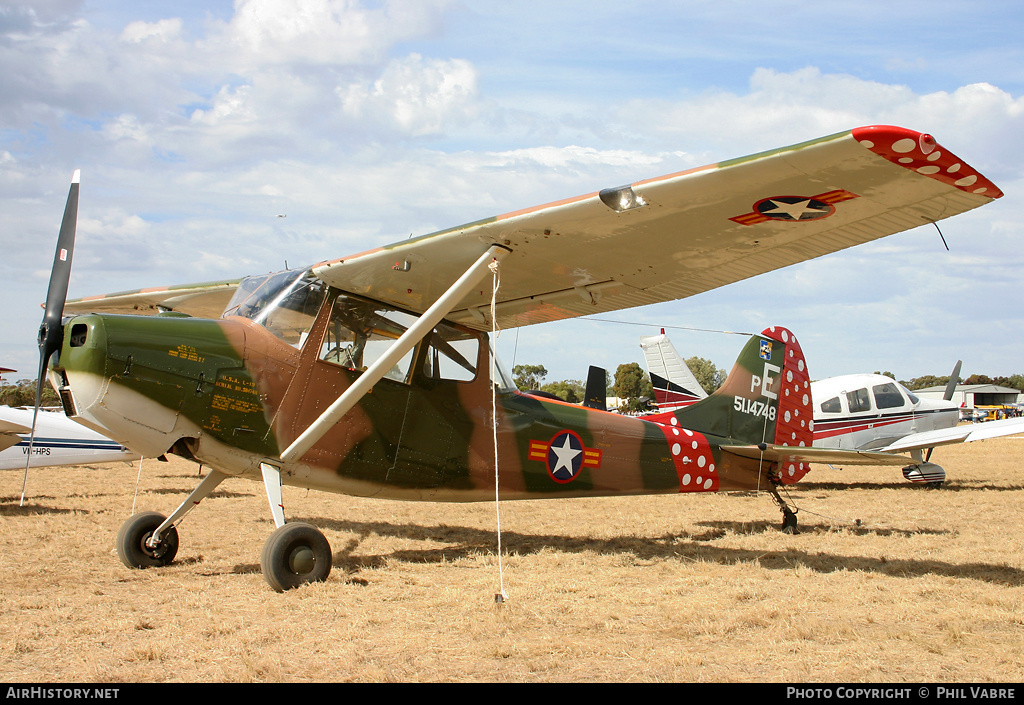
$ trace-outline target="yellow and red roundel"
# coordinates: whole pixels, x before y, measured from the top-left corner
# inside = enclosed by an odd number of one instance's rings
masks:
[[[578,434],[570,430],[563,430],[556,434],[549,442],[530,441],[529,459],[545,462],[550,476],[556,483],[567,483],[577,478],[584,467],[596,469],[600,467],[602,450],[586,447]]]

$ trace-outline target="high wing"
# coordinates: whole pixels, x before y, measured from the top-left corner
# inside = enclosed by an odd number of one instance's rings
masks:
[[[242,280],[234,280],[142,289],[68,300],[64,307],[64,315],[92,312],[138,314],[153,314],[163,311],[176,311],[197,317],[210,318],[219,318]]]
[[[1014,418],[975,424],[966,424],[944,429],[912,434],[904,437],[886,447],[877,449],[878,452],[891,453],[899,453],[935,447],[941,445],[975,441],[1004,436],[1015,435],[1024,433],[1024,418]]]
[[[502,262],[496,309],[499,327],[508,328],[610,311],[682,298],[968,211],[1003,195],[993,183],[935,142],[930,135],[892,126],[869,126],[778,149],[497,216],[315,265],[313,273],[331,286],[422,313],[491,246],[500,245],[511,250]],[[68,301],[64,313],[99,312],[150,313],[168,309],[205,317],[219,317],[241,280],[141,290]],[[490,330],[490,284],[476,288],[447,317],[479,330]]]
[[[497,243],[512,250],[503,260],[496,309],[499,326],[507,328],[678,299],[967,211],[1003,195],[997,187],[925,134],[887,125],[856,129],[801,144],[507,214],[316,265],[313,272],[328,284],[415,311],[424,311],[487,248]],[[469,294],[448,317],[478,329],[489,329],[490,285]]]

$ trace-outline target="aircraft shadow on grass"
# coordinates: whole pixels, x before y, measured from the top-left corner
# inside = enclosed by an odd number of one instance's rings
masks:
[[[835,482],[805,482],[800,483],[799,488],[802,492],[825,491],[841,491],[846,492],[852,489],[876,490],[915,491],[921,489],[912,485],[895,485],[891,483],[879,482],[855,482],[851,483]],[[1000,491],[1019,491],[1024,490],[1024,484],[994,484],[963,480],[946,480],[942,485],[942,492],[977,491],[981,490]]]
[[[603,539],[502,531],[502,542],[506,552],[516,555],[528,555],[550,547],[566,553],[632,554],[641,560],[678,559],[684,562],[702,561],[725,565],[754,562],[767,569],[786,570],[801,565],[817,573],[827,574],[845,569],[905,578],[933,575],[975,580],[1014,587],[1024,586],[1024,570],[995,563],[976,562],[961,564],[935,560],[840,556],[831,553],[789,549],[771,550],[754,550],[708,546],[706,542],[715,536],[702,539],[687,535],[666,534],[660,537],[622,536]],[[323,518],[301,519],[330,529],[357,534],[359,538],[351,539],[345,548],[334,553],[334,565],[352,575],[366,568],[382,567],[390,560],[424,563],[444,563],[485,552],[493,552],[498,540],[494,531],[467,527],[445,526],[436,527],[378,522],[339,521]],[[363,539],[371,534],[416,540],[450,542],[450,546],[425,549],[400,549],[387,554],[356,556],[354,552]],[[706,524],[716,533],[726,530],[753,533],[775,532],[777,527],[771,522],[715,522]],[[946,530],[905,530],[886,528],[855,527],[849,530],[858,535],[902,536],[952,533]],[[237,566],[236,572],[259,572],[259,566]],[[814,532],[813,527],[806,527],[806,533]]]

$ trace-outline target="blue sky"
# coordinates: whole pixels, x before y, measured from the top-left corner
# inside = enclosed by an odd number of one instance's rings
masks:
[[[585,377],[586,367],[642,360],[637,339],[664,326],[747,331],[783,324],[800,335],[813,377],[887,369],[903,379],[947,372],[962,357],[966,374],[1024,373],[1022,313],[1016,298],[1024,255],[1021,157],[1024,145],[1024,20],[1015,2],[538,2],[270,0],[148,2],[0,1],[0,238],[6,254],[0,266],[0,292],[6,301],[0,363],[30,377],[37,364],[34,338],[70,172],[82,168],[82,199],[71,296],[233,277],[319,261],[496,214],[871,124],[896,124],[927,132],[996,182],[1007,195],[992,205],[943,223],[948,253],[934,229],[923,228],[677,302],[601,316],[642,325],[573,321],[504,332],[498,343],[504,362],[545,364],[550,380]],[[727,368],[743,343],[736,335],[673,330],[676,347]]]

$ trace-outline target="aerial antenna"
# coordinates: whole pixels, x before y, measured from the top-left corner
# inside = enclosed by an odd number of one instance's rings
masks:
[[[941,231],[936,221],[931,221],[938,231],[946,250],[950,252],[950,250]]]

